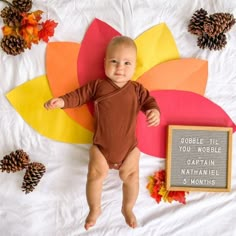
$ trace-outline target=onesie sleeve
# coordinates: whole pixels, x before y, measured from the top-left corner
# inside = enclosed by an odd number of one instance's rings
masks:
[[[75,107],[80,106],[88,102],[93,99],[94,93],[95,93],[98,82],[98,80],[93,80],[87,84],[77,89],[62,96],[60,96],[64,101],[64,105],[63,109],[66,108],[71,108]]]
[[[151,96],[149,92],[143,85],[138,83],[138,96],[140,108],[142,112],[146,112],[147,110],[154,109],[158,109],[156,110],[160,111],[159,107],[154,97]]]

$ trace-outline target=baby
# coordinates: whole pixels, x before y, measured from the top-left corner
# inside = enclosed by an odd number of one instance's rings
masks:
[[[107,175],[110,168],[118,169],[120,178],[123,183],[123,199],[121,211],[127,224],[134,229],[137,225],[137,221],[135,216],[133,210],[139,191],[139,164],[140,152],[137,146],[137,141],[135,133],[137,116],[140,110],[145,113],[148,126],[155,126],[159,125],[160,119],[160,112],[155,100],[143,86],[137,82],[131,80],[134,74],[136,65],[137,48],[134,42],[131,38],[124,36],[118,36],[113,38],[107,46],[104,64],[106,77],[107,78],[94,80],[83,86],[73,91],[58,98],[54,98],[46,102],[44,105],[46,109],[65,108],[80,106],[90,101],[94,101],[95,115],[95,130],[93,140],[93,144],[90,150],[86,189],[87,202],[90,210],[85,222],[85,228],[86,230],[95,225],[97,219],[101,213],[101,197],[103,181]]]

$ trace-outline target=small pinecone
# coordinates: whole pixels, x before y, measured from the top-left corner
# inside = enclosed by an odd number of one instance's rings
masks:
[[[224,48],[227,43],[226,35],[222,33],[214,37],[210,37],[206,34],[202,34],[204,35],[198,37],[197,44],[201,49],[209,48],[211,50],[220,50]]]
[[[40,180],[44,174],[46,170],[45,166],[41,163],[35,162],[33,162],[29,164],[26,171],[22,185],[22,191],[26,193],[24,194],[27,194],[33,191],[34,189],[38,184]]]
[[[3,20],[4,24],[5,24],[11,27],[15,27],[16,25],[16,27],[20,25],[22,18],[22,16],[19,10],[13,7],[5,7],[1,12],[0,16],[4,19]]]
[[[188,27],[188,32],[189,32],[196,35],[202,35],[204,30],[203,28],[204,22],[207,17],[207,11],[202,8],[199,10],[195,11],[195,12],[190,20]]]
[[[12,2],[13,6],[20,10],[22,12],[26,12],[30,11],[30,10],[32,7],[32,0],[13,0]]]
[[[26,152],[25,152],[21,149],[20,149],[13,152],[10,153],[10,154],[3,157],[3,160],[0,161],[0,169],[2,172],[6,171],[7,173],[19,171],[27,167],[30,161],[30,159]]]
[[[23,52],[24,52],[25,46],[26,48],[26,43],[22,37],[18,36],[10,35],[8,35],[3,37],[1,43],[1,47],[7,54],[14,55],[14,56],[19,54]]]
[[[219,34],[222,33],[229,31],[234,24],[235,24],[235,20],[233,15],[228,13],[216,13],[209,16],[204,23],[203,29],[204,27],[204,32],[210,36],[210,37],[214,37]]]

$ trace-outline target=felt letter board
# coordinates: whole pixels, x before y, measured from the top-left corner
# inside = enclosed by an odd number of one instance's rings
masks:
[[[231,163],[232,141],[232,128],[224,127],[189,126],[169,125],[168,127],[167,162],[167,177],[166,186],[168,190],[199,191],[208,191],[225,192],[230,191],[231,175]]]

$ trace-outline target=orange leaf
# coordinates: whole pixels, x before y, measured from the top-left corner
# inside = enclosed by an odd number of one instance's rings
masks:
[[[23,26],[33,25],[37,25],[38,23],[38,22],[35,17],[33,13],[28,14],[26,13],[22,13],[23,19],[22,17],[21,26],[25,27]]]
[[[23,26],[20,32],[25,41],[26,41],[28,49],[29,48],[31,48],[32,43],[33,43],[37,44],[39,40],[38,33],[38,27],[36,26],[30,25],[28,25],[24,27]]]
[[[6,25],[3,27],[2,28],[3,35],[6,35],[4,36],[9,35],[15,35],[16,33],[15,29],[10,27]]]
[[[53,96],[59,96],[68,92],[74,90],[79,86],[78,82],[77,67],[77,59],[79,52],[80,48],[80,44],[76,43],[64,42],[54,42],[48,44],[47,49],[46,57],[47,73],[47,77],[50,87]],[[85,128],[93,132],[94,130],[94,120],[85,103],[83,106],[74,108],[67,109],[63,110],[74,120],[79,124]]]
[[[208,62],[204,60],[192,58],[185,58],[183,59],[178,59],[165,62],[157,65],[142,75],[138,80],[138,82],[142,83],[149,91],[169,89],[191,91],[203,95],[205,92],[208,74]]]
[[[48,20],[43,23],[42,24],[42,28],[39,32],[39,38],[43,40],[44,42],[48,42],[49,41],[49,37],[53,36],[54,34],[54,30],[58,23],[54,22],[56,21],[50,20]]]

